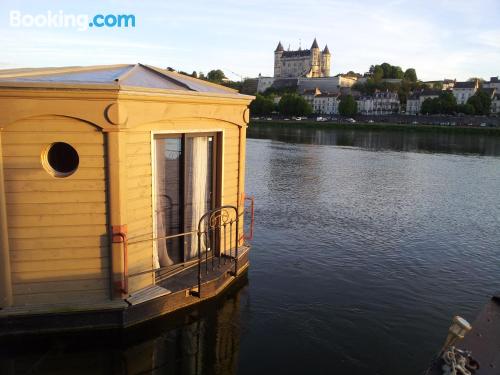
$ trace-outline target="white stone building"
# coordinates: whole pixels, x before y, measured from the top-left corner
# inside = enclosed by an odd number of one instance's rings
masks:
[[[315,89],[304,90],[302,95],[305,100],[310,104],[313,109],[314,109],[314,99],[316,96],[321,94],[321,90],[320,92],[319,88],[313,88]]]
[[[491,104],[491,114],[495,114],[496,115],[500,114],[500,93],[499,93],[494,96],[494,97]]]
[[[305,50],[285,51],[280,41],[274,53],[274,78],[283,78],[306,77],[310,78],[315,77],[328,77],[330,74],[331,55],[327,46],[321,51],[315,38],[310,50]]]
[[[368,95],[366,96],[361,96],[354,98],[356,99],[357,107],[357,112],[360,114],[365,115],[369,115],[373,114],[374,106],[374,100],[373,96]]]
[[[322,93],[318,88],[314,88],[316,89],[305,90],[302,95],[305,100],[310,104],[313,109],[313,112],[317,114],[333,115],[338,114],[338,107],[340,100],[340,93],[328,93],[326,92]]]
[[[431,90],[425,89],[427,90],[421,90],[414,93],[408,97],[406,104],[406,114],[411,115],[415,115],[420,113],[422,104],[426,99],[431,98],[437,98],[442,92],[442,90]]]
[[[456,98],[457,104],[461,105],[462,104],[466,104],[468,99],[475,94],[479,87],[479,83],[477,79],[473,81],[461,82],[456,82],[453,88],[453,94]]]
[[[340,101],[340,93],[322,93],[314,97],[313,106],[314,113],[320,114],[335,115],[339,113],[338,108]]]
[[[371,95],[360,96],[356,98],[358,109],[358,114],[369,115],[385,115],[394,113],[398,113],[400,109],[400,105],[399,98],[398,94],[393,92],[387,91],[377,92],[375,94]]]

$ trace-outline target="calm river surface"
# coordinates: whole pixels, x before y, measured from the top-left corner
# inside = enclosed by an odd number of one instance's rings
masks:
[[[292,128],[263,129],[249,128],[246,191],[256,197],[255,234],[248,278],[217,300],[141,329],[120,339],[105,337],[73,338],[55,337],[0,349],[0,372],[10,374],[38,373],[49,374],[268,374],[420,374],[443,342],[452,316],[458,313],[471,321],[491,294],[500,290],[500,137],[443,133]]]

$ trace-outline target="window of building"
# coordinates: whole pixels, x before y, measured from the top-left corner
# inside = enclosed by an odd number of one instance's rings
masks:
[[[79,165],[79,156],[76,150],[69,144],[62,142],[55,142],[45,149],[42,155],[42,164],[47,171],[55,177],[67,177],[75,173]]]

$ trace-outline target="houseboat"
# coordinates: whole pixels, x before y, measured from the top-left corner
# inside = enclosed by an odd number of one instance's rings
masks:
[[[48,331],[119,328],[131,326],[216,296],[247,271],[252,214],[245,226],[245,205],[253,210],[253,201],[244,194],[246,128],[249,117],[248,105],[253,98],[226,87],[148,65],[128,65],[0,70],[0,335]]]

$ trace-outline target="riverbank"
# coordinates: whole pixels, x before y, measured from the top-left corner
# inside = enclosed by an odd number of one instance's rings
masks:
[[[488,127],[451,126],[447,125],[406,124],[386,123],[380,123],[376,122],[372,123],[363,122],[349,123],[343,123],[334,121],[320,122],[309,120],[298,121],[292,120],[287,121],[283,120],[257,121],[253,120],[248,124],[251,126],[270,128],[297,128],[304,127],[316,129],[334,128],[337,129],[356,129],[380,131],[394,130],[395,131],[413,131],[411,132],[422,131],[426,132],[428,131],[448,133],[471,133],[490,134],[496,136],[500,136],[500,128]]]

